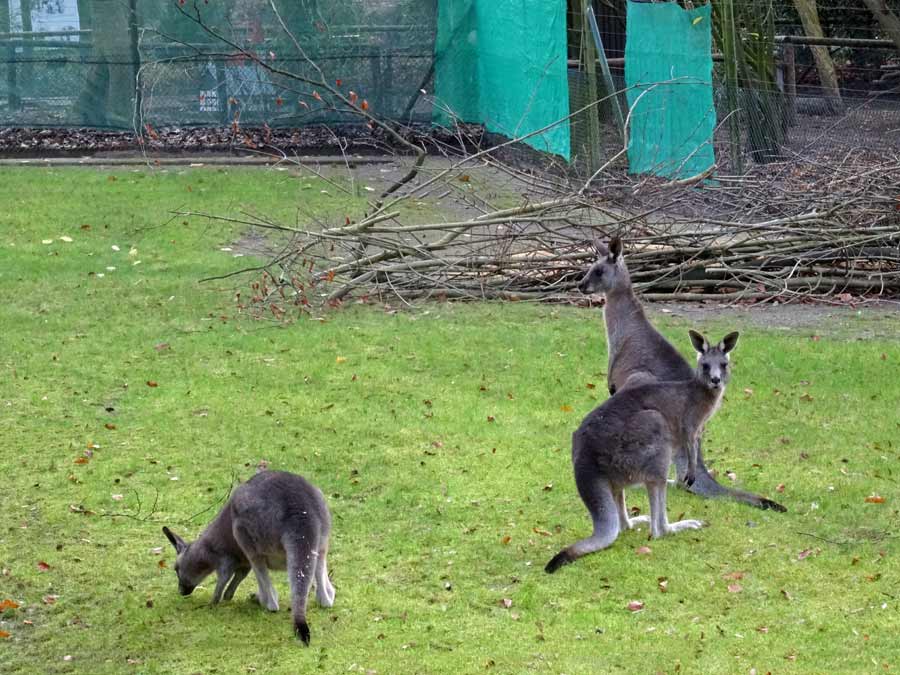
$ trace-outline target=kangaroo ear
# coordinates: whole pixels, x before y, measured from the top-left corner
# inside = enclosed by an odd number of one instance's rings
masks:
[[[722,351],[727,354],[734,349],[738,340],[739,333],[735,331],[725,336],[720,344]]]
[[[177,553],[181,553],[187,546],[186,542],[179,536],[170,530],[168,527],[165,526],[161,529],[176,550]]]
[[[689,335],[693,346],[698,353],[703,354],[709,349],[709,344],[706,338],[699,333],[693,330],[689,330]]]
[[[595,238],[593,241],[593,245],[598,257],[605,257],[609,255],[609,250],[599,239]]]
[[[617,236],[610,241],[609,250],[609,255],[611,259],[616,260],[622,256],[622,252],[623,248],[621,239]]]

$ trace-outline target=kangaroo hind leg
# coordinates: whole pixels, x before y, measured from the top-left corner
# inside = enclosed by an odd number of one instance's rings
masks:
[[[653,539],[688,529],[698,529],[704,526],[704,522],[697,520],[685,520],[669,523],[667,519],[666,489],[668,485],[665,480],[651,481],[646,483],[650,503],[651,533]]]
[[[545,567],[546,573],[553,573],[563,566],[571,563],[581,557],[608,547],[613,543],[619,534],[620,526],[619,512],[613,493],[613,489],[608,479],[599,476],[593,467],[576,467],[575,475],[578,491],[592,518],[593,532],[591,536],[580,540],[560,551]]]
[[[328,575],[327,562],[328,545],[326,541],[325,545],[320,545],[318,552],[315,571],[316,583],[316,599],[318,604],[323,607],[332,607],[334,602],[335,594],[335,589]]]
[[[624,492],[622,489],[615,489],[613,491],[620,523],[620,531],[629,530],[642,523],[650,523],[650,517],[645,515],[641,516],[637,516],[629,518],[625,501]]]

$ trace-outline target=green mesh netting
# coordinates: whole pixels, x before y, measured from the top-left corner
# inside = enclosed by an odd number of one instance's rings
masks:
[[[569,113],[566,53],[566,8],[564,2],[537,2],[526,0],[442,0],[439,5],[435,66],[435,120],[444,125],[454,118],[484,124],[488,130],[512,138],[520,137],[561,121],[546,132],[524,139],[527,143],[537,149],[570,158],[570,124],[564,120]]]
[[[433,79],[438,76],[438,98],[464,120],[484,123],[488,129],[512,137],[530,132],[568,115],[565,40],[565,3],[485,0],[275,0],[282,21],[264,0],[61,0],[0,0],[0,73],[0,126],[84,126],[127,130],[139,126],[261,125],[280,127],[362,120],[320,95],[313,85],[267,71],[251,59],[234,57],[230,42],[248,49],[283,72],[314,80],[320,75],[281,26],[281,20],[330,82],[338,83],[347,96],[352,91],[381,117],[406,122],[433,122]],[[545,134],[527,139],[535,147],[569,157],[569,124],[563,123]],[[183,14],[197,12],[214,36]]]
[[[628,103],[631,113],[628,153],[629,169],[632,173],[646,173],[675,178],[686,178],[702,173],[714,164],[713,133],[717,122],[713,100],[710,5],[690,10],[683,9],[676,3],[628,2],[625,71]]]
[[[335,109],[312,96],[314,87],[267,72],[251,60],[228,57],[233,49],[181,14],[197,7],[203,20],[223,38],[249,48],[275,66],[295,75],[317,77],[315,69],[304,59],[265,0],[135,0],[0,0],[0,43],[0,124],[8,126],[82,126],[128,129],[137,124],[188,126],[230,124],[237,118],[243,124],[294,126],[322,122],[359,121],[359,117]],[[343,92],[355,91],[378,115],[396,120],[430,122],[431,101],[418,90],[431,90],[438,0],[275,0],[283,21],[331,83],[340,80]]]

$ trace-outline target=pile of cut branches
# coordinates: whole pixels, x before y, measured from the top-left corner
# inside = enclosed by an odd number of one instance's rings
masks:
[[[594,257],[593,239],[617,234],[626,239],[629,265],[637,289],[648,299],[746,301],[839,297],[900,297],[900,156],[860,149],[837,158],[812,160],[799,154],[779,164],[769,163],[738,177],[711,177],[712,171],[679,182],[630,177],[621,170],[624,147],[587,178],[573,176],[571,167],[550,166],[550,170],[525,169],[508,154],[512,148],[605,102],[599,99],[546,127],[487,148],[482,137],[470,138],[464,125],[450,129],[429,148],[395,122],[381,119],[358,94],[329,79],[283,22],[274,1],[269,6],[308,68],[303,75],[262,56],[205,23],[198,2],[179,10],[220,45],[309,95],[314,105],[348,113],[384,138],[383,149],[394,151],[405,165],[402,174],[355,216],[336,226],[281,224],[250,216],[236,219],[206,214],[179,214],[218,218],[280,233],[278,249],[241,301],[242,306],[284,317],[290,307],[313,308],[358,297],[385,299],[440,298],[571,299],[580,276]],[[458,218],[423,220],[420,209],[405,208],[429,195],[452,196],[482,166],[516,181],[519,203],[493,206],[489,196],[465,192]],[[274,159],[317,172],[286,152]]]
[[[353,297],[388,299],[436,298],[570,300],[578,297],[574,287],[594,257],[593,239],[619,234],[625,238],[632,279],[645,298],[650,300],[793,301],[805,298],[900,297],[900,157],[876,162],[867,157],[835,167],[810,167],[808,172],[795,162],[780,170],[737,178],[722,177],[704,186],[699,180],[687,185],[649,179],[635,180],[618,173],[604,174],[600,189],[556,178],[532,177],[532,196],[509,208],[489,209],[449,222],[409,222],[400,215],[402,203],[458,179],[471,157],[451,162],[449,167],[428,176],[427,166],[402,189],[372,204],[370,212],[341,226],[304,230],[249,218],[242,221],[250,227],[280,230],[291,235],[251,295],[255,306],[283,312],[285,303],[306,307],[338,303]],[[490,161],[490,151],[477,161]]]

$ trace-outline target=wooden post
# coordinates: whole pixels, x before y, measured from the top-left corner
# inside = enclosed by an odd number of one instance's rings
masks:
[[[790,126],[794,124],[796,119],[796,73],[795,50],[793,44],[786,44],[782,46],[782,60],[784,79],[785,119],[786,124]]]
[[[583,0],[581,10],[576,17],[580,29],[581,59],[587,81],[588,102],[593,103],[599,99],[597,80],[597,55],[593,40],[589,32],[589,28],[584,19],[590,6],[590,0]],[[598,106],[586,110],[588,149],[588,170],[592,173],[601,166],[600,149],[601,141]]]
[[[138,27],[137,0],[129,0],[129,33],[131,45],[131,54],[134,76],[134,119],[137,124],[142,118],[143,113],[142,109],[142,100],[141,69],[140,71],[141,62]]]
[[[723,0],[721,4],[722,11],[723,49],[727,108],[729,117],[728,122],[730,137],[730,151],[733,167],[738,175],[743,174],[743,156],[741,148],[741,134],[739,104],[739,61],[738,46],[740,37],[736,27],[733,4],[733,0]]]
[[[11,39],[5,52],[7,64],[7,84],[8,96],[7,101],[9,110],[14,111],[19,109],[21,104],[18,89],[17,65],[15,61],[15,48]],[[9,5],[9,0],[0,0],[0,30],[11,32],[11,28]]]
[[[24,95],[27,96],[29,89],[33,90],[36,89],[34,81],[33,47],[32,0],[20,0],[22,27],[22,31],[27,34],[24,38],[22,44],[23,45],[21,54],[23,61],[20,70],[22,87],[24,91],[20,91],[20,96]],[[21,108],[21,98],[19,102]]]

